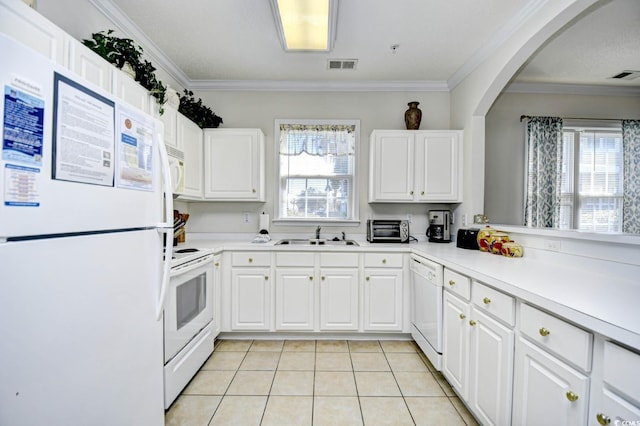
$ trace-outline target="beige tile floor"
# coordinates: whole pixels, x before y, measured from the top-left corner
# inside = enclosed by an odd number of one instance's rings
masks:
[[[477,424],[440,373],[436,371],[412,341],[283,340],[222,340],[215,343],[215,351],[165,414],[165,426],[252,425],[368,425],[473,425]]]

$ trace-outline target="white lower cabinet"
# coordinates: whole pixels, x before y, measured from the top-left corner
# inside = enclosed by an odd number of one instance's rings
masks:
[[[231,330],[271,330],[272,287],[270,278],[271,272],[271,257],[269,252],[232,252],[231,260]]]
[[[446,379],[457,392],[462,399],[468,400],[468,383],[469,353],[469,335],[470,331],[468,324],[470,313],[470,304],[466,302],[446,290],[443,297],[443,355],[442,372]]]
[[[364,273],[364,322],[363,327],[365,331],[403,331],[403,283],[402,254],[372,254],[366,253],[364,262],[365,266]],[[369,267],[380,262],[379,267]]]
[[[587,425],[587,412],[589,397],[589,378],[575,369],[521,336],[516,343],[516,353],[513,418],[513,425]]]
[[[494,311],[508,313],[502,316],[509,318],[513,317],[513,299],[480,283],[474,282],[468,287],[470,279],[445,268],[445,281],[454,283],[443,294],[443,362],[442,373],[480,422],[485,425],[500,425],[509,424],[511,419],[513,368],[514,356],[514,336],[513,323],[508,321],[503,322],[493,317]],[[471,297],[473,303],[459,296]],[[460,291],[453,288],[463,288],[471,291]]]
[[[359,314],[358,279],[358,268],[323,268],[320,272],[320,322],[319,327],[321,331],[354,331],[358,330],[359,324],[358,318]]]
[[[313,267],[309,268],[277,268],[276,273],[276,298],[275,302],[276,312],[276,322],[275,326],[276,330],[307,330],[311,331],[314,329],[315,283],[315,272]]]

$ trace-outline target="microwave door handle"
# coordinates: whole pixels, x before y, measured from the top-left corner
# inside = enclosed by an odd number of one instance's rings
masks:
[[[158,147],[161,166],[161,173],[163,186],[164,200],[164,222],[159,224],[157,228],[159,233],[164,234],[165,248],[160,291],[155,308],[156,321],[160,321],[164,309],[167,290],[170,278],[171,261],[173,256],[173,248],[172,241],[173,225],[172,221],[173,211],[173,194],[171,186],[171,176],[167,152],[161,137],[157,143]],[[171,214],[171,221],[169,218]]]

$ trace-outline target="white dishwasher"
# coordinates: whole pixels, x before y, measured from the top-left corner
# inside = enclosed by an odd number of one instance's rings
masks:
[[[443,266],[420,256],[412,254],[410,263],[411,273],[412,304],[411,315],[411,334],[413,338],[436,369],[440,371],[442,360],[442,328],[443,306]]]

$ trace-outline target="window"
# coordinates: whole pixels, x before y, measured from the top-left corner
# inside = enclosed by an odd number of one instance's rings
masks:
[[[573,128],[565,125],[563,132],[563,151],[561,191],[560,228],[573,229],[595,232],[622,232],[623,173],[623,147],[621,129],[601,129]]]
[[[278,191],[279,219],[303,221],[325,221],[340,222],[357,220],[356,172],[357,156],[357,147],[359,139],[359,121],[347,120],[276,120],[276,139],[279,143],[278,165],[279,173]]]

